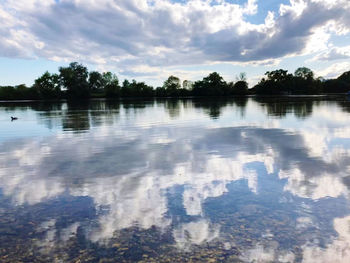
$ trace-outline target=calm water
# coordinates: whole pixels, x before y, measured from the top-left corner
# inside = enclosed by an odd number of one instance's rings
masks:
[[[84,104],[56,103],[0,103],[0,262],[218,262],[350,262],[350,102],[345,98],[310,97],[305,98],[232,100],[222,101],[190,100],[141,101],[133,102],[94,101]],[[10,116],[17,116],[19,120],[11,122]]]

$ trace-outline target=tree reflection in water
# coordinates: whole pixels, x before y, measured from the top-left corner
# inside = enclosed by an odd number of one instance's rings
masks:
[[[347,112],[343,111],[346,102],[322,99],[304,101],[300,97],[286,103],[260,99],[209,102],[196,100],[135,102],[95,101],[82,105],[66,103],[51,105],[2,105],[0,109],[5,115],[15,113],[37,121],[37,127],[45,127],[54,132],[42,136],[2,137],[0,152],[0,231],[1,257],[4,262],[21,261],[48,261],[61,260],[69,262],[78,260],[96,262],[100,260],[135,261],[208,261],[211,257],[221,262],[244,261],[311,262],[332,259],[345,262],[349,259],[350,243],[348,224],[350,220],[349,197],[350,142]],[[3,122],[6,131],[16,127]]]

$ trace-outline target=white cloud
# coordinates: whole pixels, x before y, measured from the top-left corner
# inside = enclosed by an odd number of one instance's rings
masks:
[[[264,23],[256,24],[249,22],[249,16],[257,14],[258,4],[257,0],[249,0],[244,4],[240,5],[223,1],[190,0],[183,3],[176,3],[166,0],[120,0],[116,1],[108,0],[97,1],[83,0],[42,1],[36,0],[24,1],[4,0],[0,5],[0,16],[5,22],[0,25],[0,55],[5,57],[44,58],[56,61],[79,61],[96,65],[103,68],[114,68],[128,75],[159,76],[160,68],[178,65],[197,65],[215,62],[252,62],[275,61],[287,56],[314,52],[328,48],[330,34],[344,34],[349,31],[350,21],[348,14],[350,9],[348,1],[344,0],[329,1],[325,0],[291,0],[289,4],[281,5],[278,14],[268,13]]]
[[[327,79],[330,78],[336,78],[340,76],[343,72],[348,71],[349,71],[350,67],[350,63],[348,62],[343,62],[339,63],[336,63],[332,64],[326,68],[318,71],[315,73],[319,76],[321,76]]]
[[[310,61],[331,61],[335,60],[346,59],[350,58],[350,46],[346,46],[342,47],[332,47],[330,48],[326,51],[319,54]]]

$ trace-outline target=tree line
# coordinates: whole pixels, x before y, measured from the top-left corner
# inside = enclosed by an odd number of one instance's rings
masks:
[[[350,70],[344,73],[336,79],[329,79],[327,80],[321,77],[315,78],[313,72],[308,68],[304,67],[300,67],[292,74],[285,70],[281,69],[273,71],[269,71],[265,73],[265,77],[256,85],[252,88],[251,92],[255,94],[270,95],[286,95],[303,94],[308,95],[327,93],[346,93],[350,91]]]
[[[72,62],[66,67],[60,67],[58,75],[47,72],[35,80],[34,84],[30,87],[25,86],[24,84],[16,86],[0,86],[0,100],[23,100],[21,99],[39,100],[79,99],[98,98],[139,97],[169,97],[204,96],[208,97],[213,96],[243,96],[255,94],[260,95],[316,94],[325,93],[347,93],[350,89],[350,71],[344,73],[336,79],[331,79],[315,78],[313,73],[310,69],[303,67],[297,69],[294,74],[290,74],[287,70],[280,69],[266,72],[265,77],[260,80],[258,84],[249,89],[245,73],[240,73],[236,78],[236,82],[227,82],[216,72],[211,73],[206,77],[201,80],[195,81],[184,80],[182,83],[178,77],[172,76],[165,80],[162,86],[155,88],[142,82],[125,80],[121,83],[116,75],[111,72],[107,72],[101,73],[97,71],[93,71],[89,72],[85,66],[76,62]]]

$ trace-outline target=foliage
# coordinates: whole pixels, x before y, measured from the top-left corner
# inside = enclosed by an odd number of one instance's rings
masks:
[[[329,93],[345,93],[350,91],[350,71],[346,71],[348,72],[345,72],[336,79],[333,79],[324,81],[324,92]]]
[[[229,87],[222,77],[217,72],[213,72],[206,77],[202,80],[200,81],[196,81],[193,86],[193,90],[192,91],[194,96],[218,96],[227,95],[229,92]]]
[[[34,84],[33,87],[36,91],[41,99],[57,99],[61,97],[61,91],[59,77],[57,74],[50,74],[50,73],[46,71],[42,76],[36,79]]]
[[[247,95],[249,93],[248,88],[248,83],[244,80],[240,80],[236,82],[233,87],[232,94],[237,95]]]
[[[286,70],[281,69],[273,71],[269,71],[265,73],[267,79],[263,78],[254,88],[255,94],[281,95],[296,94],[317,94],[321,92],[322,88],[319,80],[314,80],[314,73],[310,69],[303,67],[296,69],[294,76]]]
[[[90,93],[88,79],[88,71],[86,67],[76,62],[72,62],[68,67],[59,67],[60,76],[60,80],[62,85],[67,92],[67,97],[70,99],[84,99],[89,97]]]
[[[104,72],[102,76],[102,81],[105,92],[106,97],[116,97],[120,96],[120,90],[119,81],[116,75],[110,72]]]
[[[164,82],[163,87],[166,91],[167,96],[177,96],[178,94],[179,89],[181,89],[180,79],[177,77],[172,75],[165,81]]]
[[[132,80],[132,82],[126,81],[123,82],[122,92],[121,95],[125,97],[152,97],[154,94],[153,87],[147,85],[143,82],[137,82],[136,80]]]
[[[305,80],[313,80],[314,78],[314,74],[309,68],[303,67],[298,68],[295,72],[294,75],[294,76]]]
[[[102,74],[96,71],[93,71],[89,73],[89,88],[90,92],[94,93],[98,93],[103,92],[104,87],[105,85],[104,78]]]
[[[162,87],[158,87],[154,89],[143,82],[124,80],[120,87],[118,78],[113,72],[107,72],[101,73],[97,71],[88,72],[86,67],[76,62],[72,62],[68,67],[59,67],[59,74],[53,74],[46,72],[41,76],[36,79],[32,87],[27,87],[24,85],[0,87],[0,100],[30,99],[32,100],[43,99],[43,100],[64,98],[71,99],[87,99],[93,97],[101,98],[104,97],[112,98],[127,97],[155,97],[216,96],[245,96],[250,94],[265,95],[311,94],[328,93],[347,93],[350,89],[350,71],[345,72],[336,79],[330,79],[326,80],[321,77],[315,78],[314,74],[309,68],[301,67],[295,70],[294,74],[290,74],[287,70],[281,69],[266,72],[265,77],[261,79],[259,83],[249,90],[248,86],[246,73],[240,73],[236,78],[235,82],[227,82],[216,72],[211,73],[202,79],[194,82],[185,79],[182,83],[178,77],[171,75],[164,82]]]
[[[176,90],[181,88],[180,79],[177,77],[172,75],[165,81],[164,82],[163,87],[167,90]]]
[[[37,92],[34,88],[29,88],[27,87],[23,84],[16,86],[0,86],[0,100],[29,100],[40,99],[40,98]]]
[[[184,80],[182,85],[183,89],[190,91],[193,89],[193,84],[194,84],[193,82],[188,80]]]

